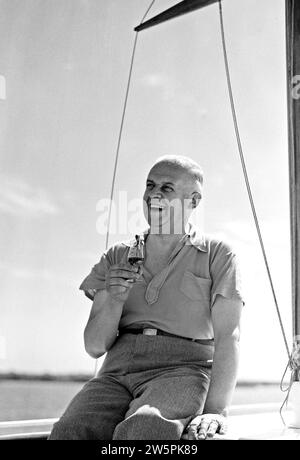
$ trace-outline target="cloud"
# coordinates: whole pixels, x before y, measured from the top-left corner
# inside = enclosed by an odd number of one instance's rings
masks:
[[[243,245],[250,248],[253,245],[259,247],[259,242],[257,232],[251,215],[248,220],[240,220],[238,219],[230,221],[224,221],[221,226],[222,230],[217,232],[213,232],[213,235],[230,242]],[[275,219],[260,219],[259,223],[262,236],[265,246],[269,247],[280,248],[288,248],[290,243],[289,222],[288,216]]]
[[[174,98],[177,90],[177,86],[174,80],[168,76],[164,74],[157,73],[153,73],[145,76],[142,80],[143,85],[151,88],[158,89],[162,92],[162,96],[164,100],[168,101]]]
[[[168,78],[165,76],[161,74],[149,74],[143,78],[143,82],[146,86],[155,87],[161,87],[166,85]]]
[[[187,109],[191,109],[202,119],[206,117],[208,113],[208,111],[188,87],[182,85],[182,83],[176,80],[168,75],[161,73],[153,73],[147,75],[143,77],[141,81],[143,85],[151,89],[155,89],[161,92],[163,100],[168,102],[176,99],[177,104],[183,108]]]
[[[57,283],[65,285],[74,285],[74,281],[68,273],[59,273],[43,268],[39,269],[31,267],[19,266],[17,267],[13,265],[1,262],[0,263],[0,271],[2,270],[5,274],[17,279],[21,280],[32,281],[37,281],[37,280],[46,282]],[[76,280],[75,282],[77,287]]]
[[[0,194],[0,212],[16,216],[31,217],[38,217],[44,215],[54,215],[59,214],[60,210],[50,197],[46,191],[40,187],[35,188],[31,186],[24,181],[18,178],[10,176],[10,177],[2,175],[0,178],[1,185]]]
[[[81,263],[89,263],[94,264],[98,257],[98,259],[99,259],[101,255],[100,249],[98,253],[97,253],[90,251],[74,251],[70,256],[76,263],[80,262]]]
[[[240,241],[246,244],[252,243],[256,243],[257,236],[254,224],[254,222],[250,221],[237,220],[228,221],[223,223],[222,227],[226,235],[227,233],[231,239]]]

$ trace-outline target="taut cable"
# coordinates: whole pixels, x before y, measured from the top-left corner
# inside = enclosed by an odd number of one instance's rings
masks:
[[[221,29],[222,44],[225,66],[226,76],[229,95],[231,109],[239,154],[240,158],[245,182],[249,199],[254,220],[265,264],[276,310],[285,346],[288,355],[289,365],[291,362],[291,357],[287,340],[280,312],[273,282],[262,236],[254,202],[249,180],[246,166],[244,156],[237,118],[231,81],[225,35],[225,31],[222,6],[222,0],[219,0],[220,23]]]
[[[136,52],[138,37],[138,32],[136,32],[131,57],[128,77],[125,95],[125,99],[123,105],[121,121],[118,137],[116,152],[115,157],[114,166],[109,204],[108,217],[105,246],[105,250],[107,250],[109,241],[110,227],[111,218],[112,204],[114,193],[116,177],[119,155],[123,131],[126,112],[131,83],[135,56]],[[156,0],[152,0],[145,13],[142,18],[141,23],[143,22],[153,6]],[[95,376],[97,373],[97,361],[96,359],[95,368]]]

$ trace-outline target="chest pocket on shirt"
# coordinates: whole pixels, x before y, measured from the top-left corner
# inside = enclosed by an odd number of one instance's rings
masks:
[[[180,285],[180,290],[188,297],[192,300],[197,301],[203,301],[210,302],[211,288],[212,281],[208,279],[199,277],[195,275],[189,271],[185,271]]]

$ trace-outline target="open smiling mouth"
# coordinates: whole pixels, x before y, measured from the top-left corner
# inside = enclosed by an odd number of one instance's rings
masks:
[[[156,210],[161,211],[165,208],[163,206],[150,204],[149,206],[150,210]]]
[[[152,215],[153,219],[157,219],[156,218],[165,216],[166,213],[168,209],[168,207],[167,203],[158,199],[148,199],[147,202],[148,215]]]
[[[150,202],[149,204],[148,202],[148,208],[150,212],[155,212],[162,213],[166,208],[166,206],[161,204],[161,203]]]

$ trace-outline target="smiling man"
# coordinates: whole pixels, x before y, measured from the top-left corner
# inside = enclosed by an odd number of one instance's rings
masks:
[[[139,263],[131,265],[128,261],[129,252],[136,243],[119,243],[110,248],[93,268],[80,287],[93,302],[89,319],[84,332],[85,348],[92,357],[97,358],[107,353],[103,364],[96,377],[90,380],[73,400],[54,428],[49,439],[152,440],[207,439],[226,431],[226,419],[236,382],[239,350],[240,320],[243,303],[240,290],[240,280],[235,254],[227,244],[201,235],[197,229],[188,224],[188,219],[201,200],[204,174],[198,164],[188,158],[180,156],[166,156],[157,160],[148,175],[144,197],[144,212],[150,228],[140,236],[144,256]]]

